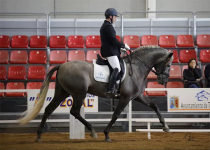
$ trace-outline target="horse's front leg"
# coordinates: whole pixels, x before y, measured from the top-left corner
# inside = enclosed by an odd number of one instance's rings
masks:
[[[129,98],[125,99],[126,98],[120,98],[119,102],[115,110],[113,116],[112,114],[112,118],[111,120],[107,126],[104,131],[105,137],[105,141],[109,141],[108,142],[112,140],[109,138],[109,132],[112,126],[120,115],[124,108],[126,107],[130,100]]]
[[[163,131],[167,132],[171,131],[170,130],[164,119],[161,114],[157,105],[147,97],[145,95],[141,94],[136,98],[134,100],[146,105],[151,108],[155,111],[159,119],[161,124],[163,125]]]

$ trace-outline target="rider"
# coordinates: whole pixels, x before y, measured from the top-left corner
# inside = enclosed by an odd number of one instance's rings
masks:
[[[105,11],[105,15],[106,19],[101,27],[100,32],[101,39],[101,43],[102,43],[100,52],[101,52],[102,57],[106,58],[113,69],[113,71],[110,77],[109,85],[106,94],[115,93],[115,89],[114,86],[116,82],[118,76],[121,70],[119,59],[121,53],[120,50],[126,50],[124,49],[130,50],[130,47],[126,44],[119,42],[116,37],[116,32],[113,26],[111,25],[116,21],[116,17],[120,17],[117,15],[117,11],[113,8],[110,8]],[[119,85],[119,80],[118,83]]]

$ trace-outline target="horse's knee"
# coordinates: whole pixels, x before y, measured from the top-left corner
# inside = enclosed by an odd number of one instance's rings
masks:
[[[44,115],[49,116],[47,115],[51,115],[52,111],[49,107],[48,105],[45,109]]]
[[[158,108],[156,104],[157,103],[152,102],[151,101],[150,106],[157,109]]]
[[[80,116],[79,112],[72,110],[70,110],[70,113],[76,118]]]

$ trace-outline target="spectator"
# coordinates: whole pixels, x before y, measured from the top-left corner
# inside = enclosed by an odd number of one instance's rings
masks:
[[[185,87],[190,88],[200,88],[201,86],[202,74],[201,69],[199,69],[197,64],[196,59],[192,58],[194,59],[190,59],[188,63],[188,69],[185,69],[183,73],[184,83],[185,81]]]
[[[210,88],[210,64],[206,65],[204,72],[205,76],[205,77],[207,80],[207,87]]]

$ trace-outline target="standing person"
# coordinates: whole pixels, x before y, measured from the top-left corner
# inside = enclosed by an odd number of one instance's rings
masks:
[[[109,94],[113,94],[117,91],[116,90],[114,86],[116,82],[118,76],[121,70],[119,60],[121,52],[120,53],[121,48],[125,48],[124,51],[125,49],[129,50],[130,48],[128,45],[118,41],[116,37],[116,32],[112,24],[116,21],[116,17],[118,17],[117,12],[114,8],[110,8],[105,11],[105,17],[106,19],[102,25],[100,29],[100,31],[101,43],[102,43],[100,51],[102,56],[103,57],[107,59],[110,65],[113,69],[113,71],[111,75],[110,76],[109,85],[106,93]]]
[[[197,68],[198,65],[197,64],[196,59],[192,58],[194,59],[190,59],[188,63],[188,69],[185,69],[183,73],[183,77],[187,84],[186,83],[187,88],[199,88],[201,87],[202,73],[200,68]]]
[[[207,87],[210,88],[210,64],[206,65],[204,72],[205,77],[207,80]]]

